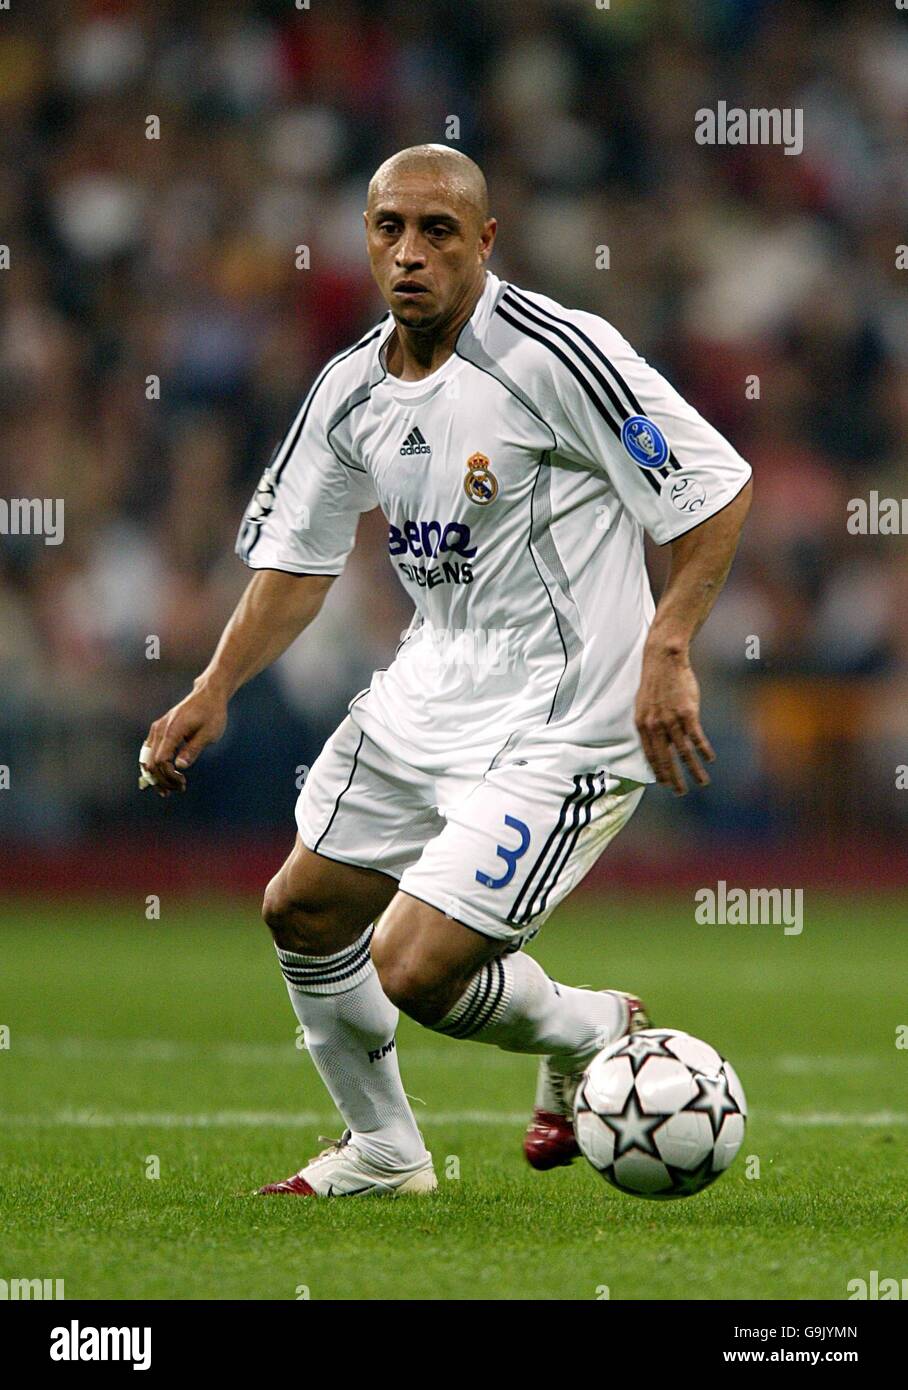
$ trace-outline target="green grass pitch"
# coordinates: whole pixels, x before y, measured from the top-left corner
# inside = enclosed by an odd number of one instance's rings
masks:
[[[534,1174],[523,1162],[519,1141],[534,1089],[535,1060],[436,1036],[404,1020],[398,1038],[404,1077],[437,1165],[441,1190],[431,1198],[312,1201],[255,1198],[251,1189],[295,1170],[340,1127],[307,1056],[295,1048],[295,1023],[256,904],[163,904],[159,923],[145,920],[145,903],[0,902],[0,1023],[9,1029],[8,1047],[0,1048],[0,1277],[63,1278],[70,1299],[597,1299],[731,1298],[845,1299],[851,1278],[908,1276],[908,1051],[897,1048],[898,1028],[908,1024],[903,915],[894,898],[806,895],[803,935],[784,937],[781,927],[696,926],[692,898],[584,898],[556,912],[532,948],[551,975],[571,983],[634,989],[648,1001],[656,1022],[701,1035],[732,1059],[746,1089],[752,1115],[742,1151],[730,1172],[702,1195],[673,1203],[646,1202],[617,1194],[582,1162],[549,1174]],[[748,1178],[746,1155],[759,1158],[759,1177]]]

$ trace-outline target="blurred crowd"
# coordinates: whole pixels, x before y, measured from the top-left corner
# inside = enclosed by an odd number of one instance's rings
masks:
[[[500,229],[492,269],[505,278],[608,317],[755,466],[755,505],[729,585],[696,648],[708,728],[724,761],[710,793],[646,812],[681,834],[774,835],[811,822],[830,830],[897,827],[908,803],[896,769],[908,756],[908,544],[903,536],[853,536],[846,525],[849,498],[902,495],[908,454],[908,251],[908,60],[908,19],[891,4],[724,0],[340,0],[179,4],[177,0],[35,2],[0,11],[0,242],[10,253],[0,277],[0,498],[64,498],[65,542],[0,534],[0,763],[10,766],[13,792],[0,792],[0,834],[59,840],[146,824],[154,808],[135,794],[135,754],[148,723],[189,688],[249,575],[232,552],[237,525],[257,479],[322,362],[376,320],[383,309],[367,271],[360,220],[369,173],[390,152],[416,142],[447,139],[483,163]],[[392,654],[410,610],[385,558],[383,518],[365,516],[356,553],[317,624],[274,669],[240,694],[228,736],[200,765],[179,826],[287,829],[298,780],[353,695]],[[696,111],[728,105],[803,109],[804,153],[763,146],[700,146],[694,139]],[[651,556],[658,587],[667,556]]]

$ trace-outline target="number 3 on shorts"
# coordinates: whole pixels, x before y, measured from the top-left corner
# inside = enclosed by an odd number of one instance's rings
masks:
[[[515,874],[517,861],[525,854],[529,846],[531,835],[529,828],[524,822],[509,815],[504,816],[506,827],[519,831],[521,838],[521,844],[514,850],[498,843],[496,850],[497,855],[505,861],[506,871],[498,878],[493,878],[478,869],[475,875],[477,881],[484,886],[495,889],[501,888],[510,883]]]

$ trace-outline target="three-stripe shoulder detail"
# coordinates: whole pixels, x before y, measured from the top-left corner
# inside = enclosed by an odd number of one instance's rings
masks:
[[[273,454],[268,468],[274,469],[272,487],[275,493],[287,464],[304,429],[317,394],[331,373],[344,362],[376,341],[384,330],[384,319],[357,342],[334,357],[324,366],[305,399],[304,406]],[[242,559],[248,563],[264,531],[264,525],[256,526],[251,537],[246,539],[246,533],[249,523],[245,519],[241,527],[238,549]],[[328,443],[337,457],[329,438]]]
[[[301,415],[288,432],[276,457],[283,453],[275,472],[275,487],[279,482],[283,471],[304,428],[318,391],[333,371],[355,354],[370,345],[382,334],[384,321],[355,344],[339,354],[327,363],[312,386]]]
[[[519,332],[539,342],[554,355],[577,382],[612,434],[620,440],[623,423],[632,416],[645,414],[637,397],[617,368],[593,339],[571,320],[561,317],[510,285],[494,312]],[[641,471],[655,491],[660,492],[660,481],[681,467],[671,450],[668,461],[663,469]]]

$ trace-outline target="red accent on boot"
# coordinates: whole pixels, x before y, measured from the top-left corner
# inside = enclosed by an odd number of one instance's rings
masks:
[[[523,1148],[528,1162],[535,1169],[542,1171],[569,1164],[580,1152],[575,1138],[572,1120],[568,1117],[536,1109],[524,1137]]]
[[[287,1194],[308,1197],[317,1195],[315,1191],[299,1173],[283,1181],[266,1185],[259,1189],[257,1195]]]

